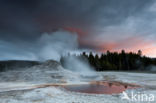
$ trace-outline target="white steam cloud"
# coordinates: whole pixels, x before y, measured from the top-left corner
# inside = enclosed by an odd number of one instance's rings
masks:
[[[21,44],[17,43],[10,43],[5,41],[1,41],[0,39],[0,60],[37,60],[42,61],[46,60],[51,59],[58,61],[60,60],[61,55],[63,55],[65,53],[76,50],[78,46],[77,37],[77,35],[66,31],[56,31],[58,32],[48,33],[50,34],[46,33],[42,34],[42,36],[38,39],[32,43],[25,43]]]
[[[78,58],[74,56],[70,56],[66,58],[65,58],[64,62],[64,66],[70,70],[73,71],[77,72],[83,75],[91,76],[95,75],[94,69],[89,65],[88,61],[81,59],[83,58]]]
[[[75,34],[71,34],[70,32],[64,31],[58,31],[51,34],[48,34],[46,33],[42,35],[38,43],[36,43],[41,45],[40,52],[38,54],[39,59],[44,60],[51,59],[59,61],[62,54],[63,55],[65,53],[76,50],[78,46],[77,35]]]

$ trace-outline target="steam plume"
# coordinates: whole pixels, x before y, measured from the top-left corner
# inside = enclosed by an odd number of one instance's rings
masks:
[[[11,57],[11,59],[25,60],[34,60],[43,61],[51,59],[53,60],[60,61],[61,56],[68,53],[69,52],[75,51],[77,50],[78,52],[78,44],[77,35],[70,32],[60,30],[60,31],[53,32],[48,34],[49,33],[43,33],[41,37],[32,43],[26,43],[22,45],[16,43],[16,45],[12,43],[12,44],[7,42],[3,42],[4,46],[1,46],[0,49],[1,49],[8,52],[6,52],[0,51],[1,57],[3,60]],[[66,65],[67,69],[68,69],[82,73],[88,73],[93,71],[93,68],[91,71],[91,68],[87,62],[82,61],[75,57],[68,57],[70,58],[66,58],[65,62],[67,66]],[[11,46],[13,48],[8,48]],[[9,51],[11,53],[8,53]],[[8,55],[9,54],[11,55]]]

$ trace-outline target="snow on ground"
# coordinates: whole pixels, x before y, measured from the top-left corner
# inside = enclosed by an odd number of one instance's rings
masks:
[[[60,66],[57,62],[51,61],[42,65],[34,66],[30,68],[20,69],[12,71],[2,72],[0,74],[0,103],[156,103],[156,74],[140,73],[117,72],[99,72],[95,75],[91,77],[86,76],[71,72],[71,71],[66,70]],[[155,96],[155,100],[151,102],[147,101],[143,101],[139,102],[138,100],[136,101],[123,100],[121,99],[123,95],[122,93],[118,94],[109,95],[103,94],[92,94],[71,92],[64,89],[60,87],[50,87],[34,88],[35,86],[43,84],[49,84],[47,83],[54,84],[52,83],[63,84],[75,84],[86,83],[93,80],[102,80],[115,81],[119,81],[129,83],[133,83],[138,84],[142,86],[143,87],[135,90],[127,90],[126,92],[130,97],[132,92],[135,94],[140,93],[140,94],[144,93],[150,95],[148,94],[152,94]]]

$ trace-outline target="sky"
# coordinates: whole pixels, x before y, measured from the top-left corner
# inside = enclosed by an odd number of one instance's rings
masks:
[[[106,52],[107,50],[120,52],[123,48],[127,52],[137,52],[138,50],[142,50],[143,54],[150,57],[156,57],[156,21],[156,0],[0,0],[0,56],[7,55],[8,60],[10,55],[24,52],[28,49],[26,45],[33,45],[33,43],[45,33],[50,33],[55,32],[59,30],[64,30],[78,35],[79,49],[82,50],[91,50],[99,52]],[[22,48],[23,51],[18,49],[16,48]]]

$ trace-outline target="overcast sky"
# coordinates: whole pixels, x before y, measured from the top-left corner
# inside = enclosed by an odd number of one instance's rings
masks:
[[[141,49],[145,55],[152,57],[156,57],[156,4],[156,0],[0,0],[0,56],[4,55],[4,52],[9,58],[10,52],[19,52],[19,49],[15,49],[21,47],[26,49],[25,44],[30,45],[37,39],[41,37],[43,33],[47,32],[48,33],[54,32],[61,29],[72,32],[72,33],[76,32],[78,34],[79,46],[80,49],[88,49],[96,51],[105,52],[106,50],[115,51],[120,51],[123,49],[128,52],[130,51],[137,52],[137,50]],[[22,49],[21,52],[25,52]],[[13,50],[9,48],[14,48]]]

